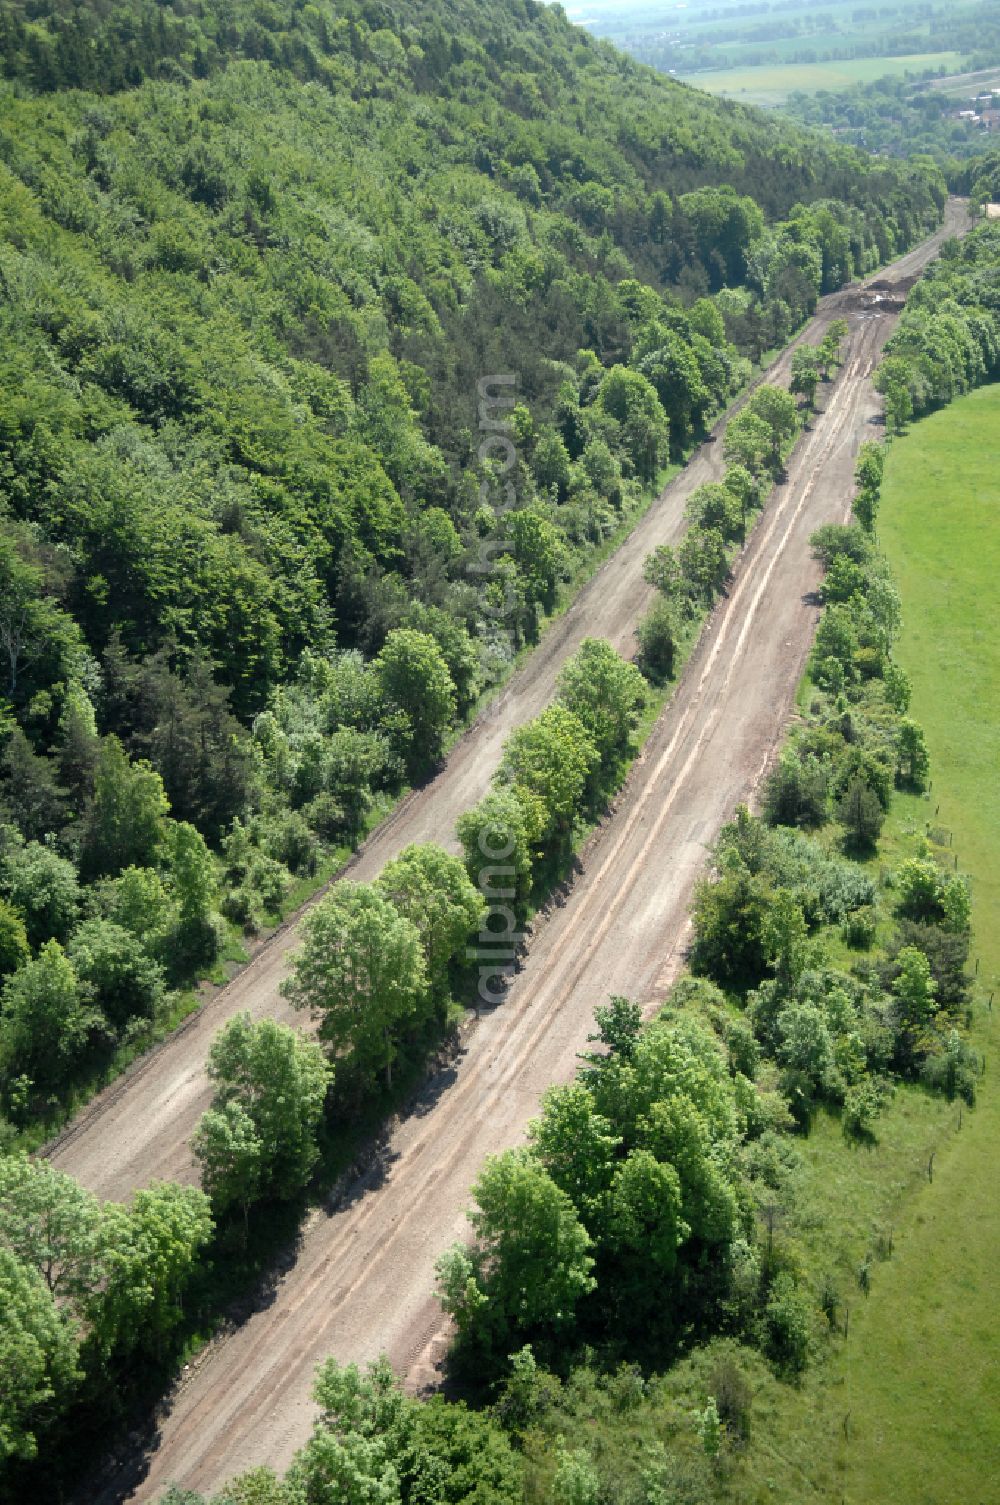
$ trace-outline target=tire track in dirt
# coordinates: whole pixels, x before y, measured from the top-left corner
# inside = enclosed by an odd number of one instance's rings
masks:
[[[280,1468],[305,1437],[313,1413],[309,1395],[312,1370],[326,1353],[361,1361],[385,1349],[400,1372],[421,1375],[443,1326],[433,1295],[432,1266],[438,1252],[465,1231],[463,1209],[483,1155],[519,1141],[547,1083],[570,1078],[597,1003],[611,991],[628,991],[654,1009],[675,963],[693,883],[704,865],[706,847],[739,800],[751,796],[788,716],[818,615],[812,594],[819,579],[807,542],[816,525],[845,516],[856,448],[876,407],[867,377],[891,320],[854,320],[847,365],[828,403],[791,461],[788,484],[773,497],[739,562],[729,597],[716,608],[672,702],[658,723],[613,812],[583,853],[583,870],[568,898],[541,926],[505,1003],[482,1019],[468,1044],[455,1081],[397,1127],[379,1167],[355,1186],[347,1206],[316,1214],[304,1231],[294,1266],[279,1284],[269,1305],[208,1351],[163,1414],[158,1448],[133,1498],[150,1501],[171,1478],[191,1488],[214,1489],[231,1473],[264,1460]],[[125,1472],[109,1482],[101,1500],[122,1500],[139,1476]]]

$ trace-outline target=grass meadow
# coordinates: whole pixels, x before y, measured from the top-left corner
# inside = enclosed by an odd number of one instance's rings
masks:
[[[988,1501],[1000,1485],[1000,1371],[997,1348],[1000,1325],[1000,1063],[996,1049],[1000,1033],[1000,628],[995,587],[1000,575],[1000,385],[993,384],[924,420],[891,448],[878,530],[900,586],[905,618],[897,655],[913,681],[913,713],[925,729],[931,751],[933,783],[930,801],[898,801],[892,836],[928,817],[949,833],[974,886],[974,946],[981,996],[997,991],[992,1013],[980,1007],[974,1029],[987,1066],[976,1110],[940,1144],[932,1183],[907,1202],[895,1229],[895,1256],[879,1272],[843,1353],[845,1408],[851,1410],[850,1441],[845,1450],[845,1495],[850,1505],[893,1499],[924,1505]]]

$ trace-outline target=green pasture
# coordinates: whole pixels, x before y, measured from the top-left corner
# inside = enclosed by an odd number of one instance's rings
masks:
[[[689,76],[684,80],[698,88],[756,105],[779,106],[794,92],[838,91],[888,75],[900,76],[908,72],[918,75],[932,69],[953,72],[961,66],[962,56],[956,52],[930,52],[898,57],[879,57],[801,64],[794,63],[704,71]]]
[[[1000,1104],[995,1016],[1000,1016],[1000,623],[996,608],[996,583],[1000,573],[1000,384],[979,390],[917,425],[892,447],[884,487],[879,531],[901,589],[905,618],[898,656],[913,681],[913,710],[929,738],[934,778],[929,812],[937,826],[949,831],[973,884],[975,939],[981,994],[997,990],[993,1013],[980,1008],[975,1029],[988,1066],[977,1107],[939,1147],[932,1182],[910,1201],[896,1231],[894,1258],[881,1269],[844,1353],[844,1409],[850,1411],[845,1497],[851,1505],[893,1499],[924,1505],[993,1499],[1000,1467],[1000,1365],[996,1362],[1000,1290],[996,1264],[1000,1241]]]

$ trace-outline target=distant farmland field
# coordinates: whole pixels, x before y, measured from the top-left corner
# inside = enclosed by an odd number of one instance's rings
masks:
[[[956,52],[933,52],[896,57],[878,57],[807,64],[784,64],[705,71],[682,77],[693,86],[753,104],[778,107],[794,91],[839,90],[888,75],[900,76],[908,72],[919,74],[932,69],[954,72],[962,63],[962,55]]]

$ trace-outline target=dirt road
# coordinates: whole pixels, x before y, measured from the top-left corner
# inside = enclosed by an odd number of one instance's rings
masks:
[[[410,796],[365,844],[350,864],[350,877],[369,880],[408,843],[431,840],[453,845],[456,819],[484,795],[510,730],[536,715],[551,701],[559,669],[586,636],[605,638],[626,655],[634,651],[634,629],[653,596],[641,577],[644,558],[656,545],[675,541],[684,529],[684,505],[697,486],[722,477],[721,445],[713,440],[703,446],[663,492],[618,552],[601,568],[510,681],[503,694],[457,744],[440,774],[428,786]],[[192,1132],[210,1097],[204,1064],[213,1035],[238,1011],[289,1019],[294,1015],[277,993],[297,940],[294,926],[286,927],[258,952],[253,962],[162,1045],[98,1097],[50,1147],[50,1160],[105,1198],[122,1198],[156,1178],[191,1180],[195,1175],[188,1146]],[[953,202],[941,232],[895,264],[885,276],[902,278],[923,269],[944,237],[965,224],[965,207]],[[825,299],[801,338],[815,343],[832,318],[851,312],[857,293],[849,289]],[[787,383],[791,354],[789,348],[769,371],[766,379]],[[824,432],[830,419],[820,418],[817,431]]]
[[[485,1017],[470,1037],[453,1079],[430,1084],[423,1104],[395,1131],[375,1172],[358,1184],[338,1211],[316,1213],[304,1233],[294,1265],[280,1281],[268,1305],[205,1354],[166,1408],[145,1478],[123,1473],[109,1483],[101,1501],[153,1500],[169,1481],[210,1492],[238,1470],[264,1462],[282,1468],[306,1436],[314,1413],[309,1394],[314,1367],[328,1354],[361,1361],[385,1350],[399,1372],[414,1378],[428,1373],[443,1329],[433,1294],[433,1263],[442,1249],[464,1232],[469,1191],[483,1157],[519,1141],[546,1085],[570,1078],[597,1005],[613,991],[631,994],[653,1010],[680,963],[692,886],[705,861],[706,848],[738,802],[751,797],[788,717],[815,626],[818,574],[807,541],[818,524],[847,516],[855,452],[878,407],[868,377],[893,320],[853,313],[846,366],[826,408],[805,437],[739,562],[729,595],[719,606],[612,814],[590,841],[570,896],[541,927],[505,1003]],[[591,618],[560,623],[564,654],[586,633],[605,632],[621,643],[641,605],[641,559],[652,543],[673,535],[692,478],[666,492],[640,542],[610,563],[620,584],[590,588]],[[358,864],[365,874],[405,839],[450,833],[452,818],[481,788],[465,765],[462,746],[456,779],[466,792],[455,803],[436,785],[415,800]],[[115,1126],[104,1146],[74,1160],[72,1140],[58,1160],[102,1188],[127,1189],[137,1169],[142,1178],[188,1164],[177,1143],[130,1160],[125,1175],[106,1168],[116,1157]],[[259,1011],[271,1008],[287,945],[264,956],[250,992]],[[528,667],[523,685],[507,692],[525,716],[545,702]],[[488,722],[467,740],[488,758],[494,726]],[[190,1118],[186,1101],[173,1119],[167,1101],[159,1110],[175,1135]],[[843,294],[824,309],[825,319],[852,305]],[[893,271],[902,277],[920,268],[918,252]],[[561,653],[552,666],[533,670],[549,686]],[[615,610],[609,596],[620,588],[631,593]],[[702,478],[711,472],[711,453],[697,459]],[[547,641],[539,665],[554,653]]]

